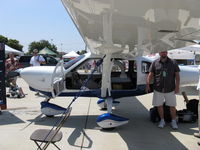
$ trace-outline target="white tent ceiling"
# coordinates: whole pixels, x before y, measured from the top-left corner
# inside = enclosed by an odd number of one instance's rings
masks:
[[[20,51],[14,49],[6,45],[5,46],[5,54],[12,53],[16,55],[21,55],[19,56],[24,55],[24,53]]]
[[[76,52],[72,51],[68,53],[64,55],[63,54],[63,58],[67,58],[78,57],[79,56]]]

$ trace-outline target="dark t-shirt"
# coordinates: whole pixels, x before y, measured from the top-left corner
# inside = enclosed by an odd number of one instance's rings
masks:
[[[171,92],[175,90],[175,74],[176,72],[180,72],[180,70],[175,60],[173,60],[169,58],[168,57],[166,62],[162,62],[159,57],[159,59],[155,60],[151,65],[149,71],[153,73],[154,75],[154,90],[159,91],[157,92],[167,93]]]

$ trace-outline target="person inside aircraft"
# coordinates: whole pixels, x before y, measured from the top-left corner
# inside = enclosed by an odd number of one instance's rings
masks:
[[[179,88],[180,78],[179,74],[180,70],[175,60],[170,59],[167,55],[167,51],[163,51],[159,53],[160,57],[153,62],[150,67],[146,82],[146,92],[148,93],[150,90],[150,82],[153,78],[154,80],[154,88],[153,101],[153,105],[157,107],[158,112],[161,119],[158,125],[159,128],[164,128],[165,124],[164,118],[164,114],[163,105],[164,101],[167,106],[170,106],[170,110],[172,121],[171,120],[171,125],[173,129],[178,129],[177,123],[176,120],[176,98],[175,94],[179,92]]]
[[[75,70],[75,71],[72,72],[72,80],[73,88],[77,89],[81,89],[80,88],[82,85],[83,84],[80,77],[79,73]]]
[[[16,73],[14,71],[19,68],[19,63],[17,59],[13,57],[15,56],[14,55],[13,53],[9,53],[8,58],[7,60],[6,58],[5,65],[6,75],[7,81],[9,84],[9,88],[10,90],[14,88],[18,90],[19,90],[19,96],[20,98],[25,97],[25,95],[21,87],[17,86],[16,80],[17,82],[17,76],[15,76]]]

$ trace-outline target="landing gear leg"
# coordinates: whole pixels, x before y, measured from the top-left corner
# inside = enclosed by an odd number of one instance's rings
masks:
[[[112,114],[113,98],[111,96],[111,72],[113,64],[111,57],[112,54],[110,53],[109,55],[108,53],[104,59],[103,64],[102,81],[101,93],[101,97],[105,97],[106,98],[107,110],[108,113],[103,114],[98,117],[96,121],[98,125],[104,129],[111,129],[128,123],[129,119],[125,118]]]

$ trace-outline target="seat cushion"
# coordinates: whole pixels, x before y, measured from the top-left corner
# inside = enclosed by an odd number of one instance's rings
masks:
[[[30,137],[31,140],[42,142],[46,142],[50,141],[53,136],[56,135],[54,136],[56,137],[54,137],[51,142],[53,143],[61,140],[62,138],[62,132],[60,131],[55,135],[55,134],[56,132],[56,130],[52,130],[52,131],[48,129],[37,129],[39,130],[35,130]]]

